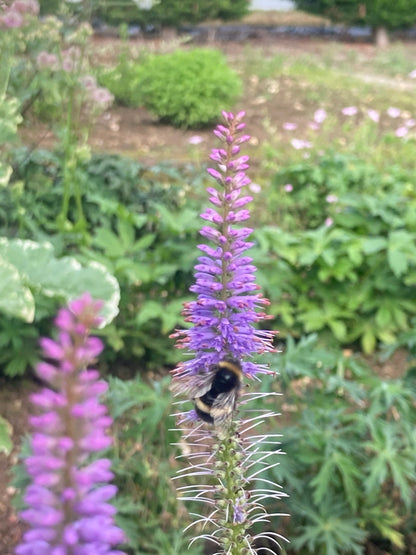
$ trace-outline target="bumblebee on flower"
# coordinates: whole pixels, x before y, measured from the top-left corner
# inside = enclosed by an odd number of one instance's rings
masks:
[[[236,418],[240,404],[242,387],[245,381],[270,372],[267,366],[253,361],[253,356],[276,351],[273,345],[274,331],[256,329],[255,323],[267,317],[262,308],[269,303],[261,294],[255,280],[256,268],[251,257],[245,253],[254,245],[248,239],[253,230],[242,225],[251,216],[247,206],[253,199],[243,191],[251,182],[246,173],[249,157],[240,153],[240,146],[250,140],[250,136],[245,134],[244,111],[235,115],[223,111],[224,125],[217,125],[214,133],[223,146],[212,150],[210,157],[216,164],[216,168],[209,168],[208,173],[216,180],[218,187],[207,187],[211,206],[200,215],[207,223],[199,232],[208,242],[198,245],[201,254],[195,267],[195,283],[189,289],[198,297],[185,305],[183,315],[191,328],[176,331],[177,347],[186,350],[190,357],[173,371],[172,391],[194,401],[194,409],[181,415],[181,424],[190,427],[184,431],[202,451],[189,455],[192,460],[207,456],[204,463],[193,463],[188,473],[182,473],[180,477],[197,475],[217,478],[217,485],[204,484],[179,488],[185,499],[205,500],[213,508],[208,516],[201,515],[195,524],[206,523],[215,526],[214,533],[201,536],[210,539],[223,549],[224,553],[256,553],[251,546],[257,539],[247,534],[247,529],[256,522],[264,521],[266,511],[258,501],[270,497],[277,499],[284,495],[274,489],[249,491],[250,475],[246,475],[261,457],[262,462],[279,450],[259,452],[257,440],[247,432],[259,424],[255,417],[250,421]],[[274,411],[262,411],[262,418],[275,416]],[[277,543],[277,533],[267,533],[268,539]]]

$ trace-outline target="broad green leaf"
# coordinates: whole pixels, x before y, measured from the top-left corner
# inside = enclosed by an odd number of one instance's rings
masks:
[[[345,323],[339,320],[330,320],[329,319],[328,324],[335,336],[339,341],[341,341],[345,340],[346,334],[346,327]]]
[[[33,321],[35,313],[35,304],[33,296],[29,288],[24,284],[18,271],[12,264],[3,258],[0,252],[0,311],[12,316],[19,318],[29,323]]]
[[[392,318],[392,314],[390,308],[390,306],[387,306],[382,304],[378,310],[377,310],[375,318],[376,324],[381,327],[385,327],[391,324]]]
[[[362,249],[365,254],[372,254],[379,251],[384,249],[387,245],[386,239],[381,237],[367,237],[362,240]]]
[[[106,255],[111,258],[115,258],[124,255],[124,246],[122,242],[118,236],[111,230],[103,227],[98,229],[94,238],[94,244],[100,248],[102,248]]]
[[[164,310],[163,305],[158,302],[154,301],[147,301],[141,305],[140,309],[137,314],[135,321],[140,326],[147,322],[148,320],[156,318],[162,318]]]
[[[95,262],[82,266],[78,261],[71,257],[55,258],[52,245],[48,243],[41,244],[27,240],[0,238],[0,257],[14,267],[21,282],[29,289],[50,297],[57,297],[68,301],[77,297],[87,291],[96,299],[104,300],[104,305],[101,313],[104,319],[104,325],[108,323],[117,315],[120,295],[118,282],[102,265]]]

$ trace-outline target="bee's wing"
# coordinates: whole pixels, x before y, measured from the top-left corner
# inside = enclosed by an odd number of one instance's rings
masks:
[[[203,371],[196,374],[181,377],[180,375],[173,378],[169,388],[175,396],[180,394],[188,396],[192,398],[200,397],[207,393],[211,387],[215,372],[211,371]]]
[[[237,399],[239,391],[239,388],[235,388],[230,391],[226,393],[222,393],[218,395],[213,404],[210,411],[210,414],[214,420],[215,427],[222,427],[227,421],[232,419],[234,409],[235,409]]]

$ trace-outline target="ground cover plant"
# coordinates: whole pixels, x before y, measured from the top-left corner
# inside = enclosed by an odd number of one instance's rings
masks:
[[[366,365],[347,355],[345,349],[374,352],[387,340],[390,350],[400,347],[414,353],[415,298],[414,143],[416,104],[414,98],[413,45],[397,46],[380,55],[367,47],[317,44],[304,56],[305,43],[289,43],[281,47],[217,45],[243,83],[243,99],[252,138],[247,146],[253,160],[251,189],[261,200],[254,209],[257,280],[271,299],[269,328],[279,328],[284,355],[274,355],[270,364],[281,372],[280,382],[265,380],[264,389],[285,390],[282,425],[278,419],[263,431],[284,430],[287,458],[269,474],[272,481],[283,481],[291,499],[267,507],[269,512],[291,512],[291,519],[273,519],[269,529],[291,537],[290,553],[361,553],[381,545],[389,553],[413,552],[415,542],[412,462],[415,458],[413,374],[400,369],[393,380],[379,378]],[[25,49],[17,51],[2,90],[0,127],[1,147],[1,234],[8,245],[49,241],[50,275],[71,259],[84,268],[100,264],[101,274],[116,279],[121,291],[118,316],[99,333],[107,345],[99,366],[104,373],[136,378],[125,382],[111,376],[108,398],[113,414],[117,442],[110,455],[120,493],[119,522],[129,538],[128,549],[133,553],[183,553],[188,542],[177,530],[186,512],[168,481],[179,465],[169,417],[171,400],[163,373],[179,359],[168,336],[175,327],[184,325],[179,312],[188,295],[196,253],[197,218],[207,182],[202,172],[211,130],[202,129],[187,131],[160,124],[144,109],[115,106],[104,111],[94,132],[84,108],[69,121],[46,121],[51,108],[43,91],[47,91],[55,70],[44,66],[40,89],[32,89],[33,103],[23,98],[22,74],[17,68],[28,62]],[[6,270],[21,280],[2,280],[29,291],[35,302],[35,323],[26,323],[19,312],[2,317],[0,339],[2,347],[1,370],[9,377],[26,373],[38,355],[37,336],[50,334],[52,315],[67,297],[62,289],[51,296],[51,285],[36,280],[22,267],[1,255]],[[65,91],[87,91],[62,71],[50,91],[66,114]],[[94,72],[118,70],[121,62],[111,41],[111,55],[99,44],[104,63],[95,64]],[[86,62],[90,51],[94,59],[98,42],[84,34]],[[52,122],[56,134],[36,148]],[[116,43],[136,52],[138,44]],[[149,491],[149,482],[157,479],[157,488]],[[23,139],[27,146],[8,148]],[[170,44],[162,43],[159,49],[169,52]],[[135,155],[129,158],[119,156],[122,151]],[[18,26],[14,38],[22,43]],[[12,448],[4,439],[3,450]],[[305,338],[313,330],[320,335]]]

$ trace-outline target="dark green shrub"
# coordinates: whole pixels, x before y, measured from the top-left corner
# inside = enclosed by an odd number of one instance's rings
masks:
[[[178,27],[184,24],[192,24],[199,23],[208,19],[220,19],[224,20],[237,19],[247,14],[249,10],[249,2],[245,0],[161,0],[155,3],[151,9],[140,9],[140,4],[130,0],[120,0],[116,3],[112,0],[94,1],[93,15],[113,25],[124,23],[138,24],[145,27],[149,25],[156,28],[160,25]]]
[[[374,27],[384,26],[389,29],[399,28],[409,26],[416,22],[416,0],[398,0],[392,4],[391,0],[378,0],[371,2],[364,2],[361,0],[345,0],[341,2],[338,0],[296,0],[296,4],[298,8],[315,14],[320,14],[334,21],[349,23],[357,23]]]
[[[217,50],[201,49],[195,49],[188,51],[178,50],[171,54],[151,55],[140,67],[140,75],[138,79],[138,85],[144,106],[157,116],[160,121],[173,124],[175,126],[187,128],[204,126],[213,123],[220,115],[222,110],[231,108],[233,103],[241,92],[242,84],[236,72],[229,68],[223,54]]]

